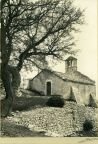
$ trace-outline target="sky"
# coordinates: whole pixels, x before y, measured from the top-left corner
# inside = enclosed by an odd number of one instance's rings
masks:
[[[82,26],[81,27],[81,32],[77,35],[76,39],[78,40],[76,43],[76,48],[81,50],[77,54],[76,58],[78,59],[78,71],[79,71],[85,74],[91,78],[96,81],[97,79],[97,0],[75,0],[75,4],[80,7],[80,8],[85,9],[85,18],[86,24]],[[54,69],[59,71],[63,71],[63,73],[65,69],[64,65],[64,61],[63,63],[61,63],[55,66]]]
[[[80,9],[85,9],[85,20],[86,24],[82,26],[81,27],[81,31],[80,33],[76,35],[75,39],[79,40],[76,43],[76,49],[80,49],[80,50],[76,57],[78,60],[78,71],[79,71],[84,74],[88,76],[92,79],[96,81],[97,84],[97,60],[98,62],[97,53],[97,0],[73,0],[75,1],[74,3],[76,6],[82,8]],[[63,62],[61,63],[56,64],[58,65],[53,66],[53,70],[59,71],[61,72],[65,72],[65,63]],[[28,77],[33,77],[34,74],[35,76],[34,72],[30,75],[29,73]]]

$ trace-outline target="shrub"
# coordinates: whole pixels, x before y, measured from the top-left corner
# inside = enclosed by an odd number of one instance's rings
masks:
[[[50,97],[46,104],[47,106],[54,107],[63,107],[65,103],[64,102],[64,98],[61,97],[63,96],[56,95],[51,97]]]
[[[89,120],[85,120],[84,124],[83,125],[83,130],[86,131],[91,131],[93,128],[93,123]]]

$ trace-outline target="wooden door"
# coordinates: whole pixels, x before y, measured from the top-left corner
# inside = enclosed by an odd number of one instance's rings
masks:
[[[51,95],[51,82],[49,80],[47,83],[46,89],[47,95]]]

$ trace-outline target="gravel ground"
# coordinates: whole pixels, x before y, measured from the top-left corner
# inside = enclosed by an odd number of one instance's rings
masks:
[[[55,124],[56,120],[55,117],[62,117],[64,114],[64,109],[62,108],[53,108],[46,107],[42,108],[36,108],[31,110],[25,111],[20,111],[22,112],[16,111],[17,112],[12,112],[12,115],[7,117],[8,118],[1,119],[1,136],[4,137],[63,137],[63,135],[59,135],[61,134],[56,132],[58,131],[53,130],[53,131],[46,129],[53,123],[48,123],[48,120],[51,118],[54,122],[53,124]],[[98,132],[87,132],[89,133],[81,132],[74,132],[66,136],[98,136]],[[45,124],[44,123],[46,124],[44,130],[41,126],[41,124]],[[70,111],[66,111],[69,113],[70,113]],[[51,116],[51,117],[49,116],[50,114]],[[59,113],[57,112],[60,111]],[[54,129],[54,125],[53,126]]]

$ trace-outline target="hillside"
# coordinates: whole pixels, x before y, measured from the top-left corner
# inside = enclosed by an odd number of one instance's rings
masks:
[[[10,116],[4,119],[2,119],[1,128],[2,132],[2,136],[17,136],[29,136],[33,137],[38,136],[47,136],[56,137],[75,136],[98,136],[97,134],[98,128],[97,130],[98,122],[98,109],[94,109],[87,107],[89,108],[82,106],[78,106],[73,102],[67,102],[63,108],[44,107],[38,107],[38,106],[29,110],[23,111],[17,111],[12,113],[12,116]],[[93,132],[88,134],[89,133],[83,133],[83,124],[86,118],[87,120],[88,118],[92,121],[94,125]],[[94,120],[95,118],[96,122],[95,124]]]

